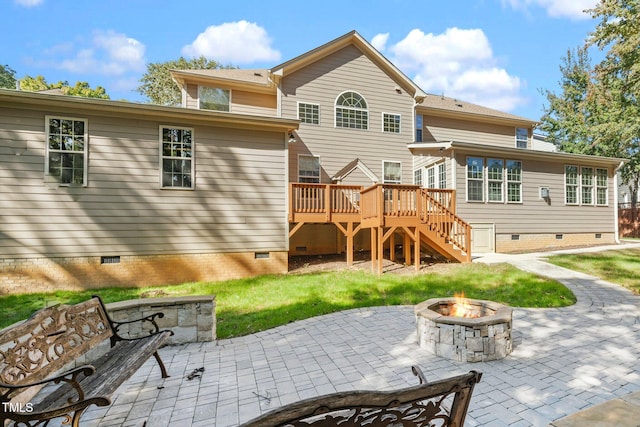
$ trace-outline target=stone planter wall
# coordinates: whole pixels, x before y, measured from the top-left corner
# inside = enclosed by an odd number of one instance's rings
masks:
[[[180,344],[194,342],[212,341],[216,339],[215,295],[206,295],[204,296],[168,297],[129,300],[107,304],[107,310],[112,319],[120,322],[138,319],[159,312],[165,313],[163,318],[155,318],[161,329],[171,329],[175,334],[169,339],[168,344]],[[148,322],[138,322],[130,326],[126,325],[119,330],[123,334],[130,334],[125,336],[134,337],[138,336],[153,326]]]

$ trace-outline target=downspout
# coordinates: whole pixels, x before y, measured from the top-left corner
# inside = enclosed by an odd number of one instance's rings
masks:
[[[618,172],[622,167],[626,163],[622,160],[619,165],[615,168],[614,173],[614,181],[613,185],[614,189],[614,239],[617,245],[621,243],[619,235],[619,213],[618,190]]]

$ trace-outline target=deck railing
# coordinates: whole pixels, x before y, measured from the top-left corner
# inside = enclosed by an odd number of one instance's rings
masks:
[[[434,194],[431,189],[420,189],[420,200],[421,206],[419,209],[421,222],[426,225],[431,230],[436,232],[447,239],[462,251],[470,255],[471,227],[466,222],[456,215],[454,211],[448,208],[439,200],[432,195]],[[454,190],[448,190],[450,192],[450,200],[455,200],[453,193]],[[445,193],[435,193],[440,196]]]
[[[322,218],[327,221],[331,221],[333,214],[352,214],[359,215],[360,211],[360,194],[363,187],[342,185],[326,184],[290,183],[289,212],[289,217],[292,222],[297,215],[302,214]]]
[[[455,190],[447,189],[427,189],[414,185],[390,184],[377,184],[365,189],[359,186],[348,186],[328,184],[316,184],[292,183],[290,187],[290,221],[305,220],[309,222],[340,220],[349,217],[361,220],[363,227],[404,226],[421,223],[464,252],[470,255],[470,226],[455,214]]]

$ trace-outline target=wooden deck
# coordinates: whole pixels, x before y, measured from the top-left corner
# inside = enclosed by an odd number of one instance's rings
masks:
[[[427,189],[412,185],[401,185],[379,184],[367,188],[329,184],[291,183],[290,187],[289,202],[289,222],[293,225],[288,236],[292,237],[305,223],[333,223],[347,238],[347,261],[350,265],[353,261],[353,237],[362,229],[369,228],[371,235],[372,269],[382,273],[382,256],[387,240],[390,248],[395,248],[395,238],[399,233],[404,239],[405,264],[413,257],[417,270],[419,267],[421,246],[425,246],[448,259],[459,262],[471,262],[470,243],[471,229],[469,225],[455,214],[455,190],[437,189]],[[390,250],[392,261],[396,251]],[[410,248],[413,243],[413,255]]]

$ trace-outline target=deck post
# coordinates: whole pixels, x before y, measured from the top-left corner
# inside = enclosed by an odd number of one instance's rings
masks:
[[[395,261],[396,260],[395,253],[395,232],[393,232],[389,237],[390,255],[390,259],[391,261]]]
[[[377,250],[376,233],[376,228],[371,226],[370,230],[371,242],[371,269],[372,273],[375,272],[375,268],[377,257],[376,248]]]
[[[382,275],[383,271],[383,264],[384,256],[383,258],[384,240],[384,227],[377,227],[377,253],[378,257],[377,262],[377,271],[378,275]]]
[[[420,269],[420,264],[421,260],[420,253],[421,243],[420,245],[421,239],[421,234],[420,227],[416,225],[414,236],[415,234],[414,250],[415,266],[415,270],[417,273]]]
[[[353,222],[348,222],[347,225],[346,241],[347,247],[347,265],[352,267],[354,260],[354,239],[353,226]]]
[[[403,250],[404,252],[404,263],[407,265],[411,264],[411,238],[409,234],[405,229],[404,234]]]

